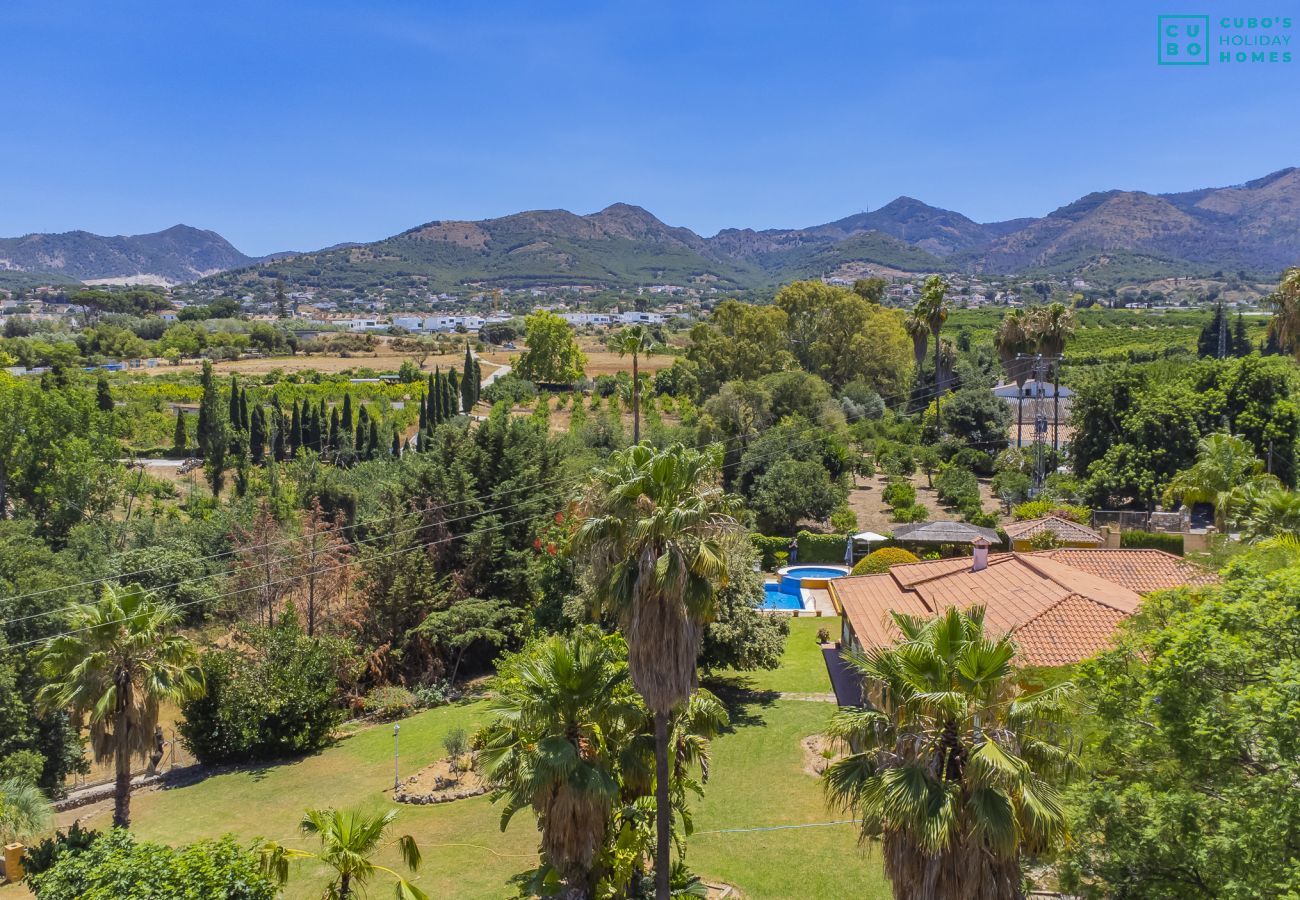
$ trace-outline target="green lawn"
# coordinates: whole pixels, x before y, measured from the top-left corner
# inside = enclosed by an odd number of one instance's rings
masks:
[[[730,829],[827,822],[841,817],[825,809],[817,777],[806,773],[801,739],[818,732],[835,708],[828,702],[779,698],[772,692],[823,693],[830,690],[814,635],[821,626],[838,633],[837,619],[796,619],[780,670],[724,678],[725,694],[736,713],[732,730],[714,742],[712,775],[704,800],[696,803],[696,833],[689,842],[688,865],[706,877],[736,884],[749,898],[889,897],[878,859],[857,849],[853,825],[741,833],[710,833]],[[248,840],[265,836],[307,848],[294,829],[303,809],[311,805],[386,809],[393,775],[393,739],[390,725],[362,731],[311,758],[259,770],[214,776],[190,787],[140,794],[133,802],[133,830],[142,838],[178,844],[231,831]],[[426,859],[417,882],[433,897],[497,898],[515,895],[510,879],[536,865],[537,834],[527,814],[518,815],[506,833],[498,831],[499,811],[484,797],[444,805],[420,807],[397,805],[399,828],[416,836]],[[482,702],[424,712],[401,723],[402,771],[406,775],[440,755],[442,736],[455,727],[474,728],[484,720]],[[301,863],[286,894],[291,898],[318,897],[323,884],[323,869]],[[396,852],[386,851],[380,862],[396,865]]]

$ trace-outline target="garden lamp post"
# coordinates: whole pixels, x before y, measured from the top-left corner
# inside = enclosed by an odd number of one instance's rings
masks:
[[[400,788],[399,742],[400,724],[394,724],[393,730],[394,742],[394,792]]]

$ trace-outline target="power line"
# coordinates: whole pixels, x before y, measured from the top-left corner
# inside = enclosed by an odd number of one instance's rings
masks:
[[[47,588],[3,598],[0,602],[9,603],[24,599],[117,581],[157,571],[160,567],[140,569],[129,573],[118,573],[69,585]],[[443,503],[424,512],[428,512],[511,494],[524,490],[530,490],[575,479],[575,476],[557,476],[544,481],[519,486],[503,492],[490,492],[474,497]],[[296,538],[290,537],[264,543],[233,548],[193,559],[193,563],[225,558],[295,542]],[[64,607],[1,621],[0,626],[8,625],[43,617],[74,608],[81,604],[71,604]],[[350,531],[364,527],[372,527],[380,522],[396,519],[412,513],[404,511],[398,513],[341,527],[339,531]],[[224,576],[225,572],[215,572],[152,588],[158,590],[182,586]],[[814,438],[776,449],[769,456],[789,447],[811,446],[819,441]],[[477,515],[512,508],[514,504],[449,520],[443,523],[458,521]],[[746,435],[739,435],[714,443],[723,445],[748,440]],[[905,398],[907,403],[928,399],[931,394],[924,393],[918,396],[909,395]],[[388,534],[351,542],[354,546],[393,534]],[[723,470],[739,464],[741,459],[722,465]],[[899,400],[903,395],[893,395],[890,399]],[[855,417],[845,417],[850,421]]]
[[[47,589],[6,598],[7,602],[58,591],[69,590],[118,580],[122,578],[158,570],[154,569],[145,569],[126,575],[107,576],[73,585]],[[50,616],[69,611],[83,605],[82,603],[75,603],[58,608],[1,621],[1,627]],[[212,559],[241,554],[293,542],[295,538],[288,538],[257,545],[236,548],[206,557],[200,559]],[[214,578],[224,577],[229,573],[223,572],[213,572],[208,574],[178,581],[165,585],[156,586],[153,590],[159,590],[197,583]],[[375,535],[368,538],[352,542],[349,546],[355,546],[429,527],[427,522],[409,528]],[[509,494],[521,490],[540,487],[545,484],[559,483],[567,480],[575,485],[582,482],[586,476],[557,477],[557,478],[534,484],[520,486],[504,493]],[[438,523],[444,525],[463,520],[519,507],[523,503],[513,503],[492,509],[480,511]],[[235,592],[241,593],[247,590],[259,589],[287,581],[295,581],[320,572],[314,571],[298,574],[280,581],[266,582]],[[792,447],[809,446],[819,442],[820,438],[813,438],[790,445],[775,448],[764,457],[770,458]],[[355,524],[346,528],[356,528],[365,525],[372,525],[377,521],[383,521],[407,515],[419,515],[422,511],[414,510]],[[468,503],[480,499],[485,499],[485,495],[477,498],[471,498],[443,504],[432,509],[444,509],[453,505]],[[178,605],[178,608],[212,600],[218,600],[231,594],[220,594],[213,598],[203,598]],[[742,457],[720,467],[724,470],[732,466],[736,466],[745,461]],[[311,555],[313,550],[296,556],[287,557],[284,561],[295,559]],[[910,403],[920,399],[926,399],[926,394],[919,397],[908,396],[905,401]],[[714,443],[725,444],[731,441],[743,440],[745,436],[736,436],[726,441]],[[28,641],[9,646],[22,647],[37,641]],[[431,546],[435,542],[428,544],[417,544],[416,547]],[[940,388],[939,393],[944,392]],[[898,399],[898,395],[893,399]]]

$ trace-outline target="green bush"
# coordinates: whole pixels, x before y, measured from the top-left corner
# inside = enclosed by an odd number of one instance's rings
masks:
[[[894,508],[914,506],[917,496],[916,488],[908,481],[901,480],[891,480],[882,492],[882,498],[885,503]]]
[[[961,507],[971,503],[979,504],[979,485],[975,475],[971,471],[954,464],[945,465],[935,479],[935,488],[939,500],[947,506]]]
[[[307,638],[289,606],[273,627],[253,630],[248,651],[226,650],[209,652],[202,661],[207,687],[205,695],[182,706],[184,721],[178,726],[186,745],[203,764],[274,759],[313,752],[324,746],[342,716],[336,673],[344,650],[336,641]]]
[[[386,685],[373,690],[365,697],[364,704],[365,713],[386,721],[403,718],[413,713],[420,705],[419,698],[408,689],[395,685]]]
[[[798,542],[797,564],[814,563],[842,563],[845,557],[846,534],[817,534],[806,531],[800,531],[797,536]]]
[[[1134,530],[1121,532],[1120,539],[1120,547],[1135,549],[1141,548],[1161,550],[1179,556],[1184,555],[1184,543],[1182,534],[1175,534]]]
[[[1049,515],[1053,515],[1086,525],[1090,523],[1092,510],[1088,507],[1071,505],[1048,499],[1041,499],[1022,503],[1014,507],[1012,512],[1014,520],[1019,521],[1040,518]]]
[[[896,547],[885,547],[872,552],[857,562],[852,571],[852,575],[880,574],[888,571],[894,565],[917,562],[919,557],[904,549]]]
[[[95,840],[81,852],[59,854],[50,869],[30,877],[30,885],[38,900],[203,900],[273,900],[279,892],[275,884],[260,872],[258,854],[241,846],[229,834],[216,841],[205,841],[179,848],[151,843],[137,843],[129,832],[118,828]]]
[[[917,504],[908,506],[894,507],[891,516],[892,520],[899,523],[913,523],[926,521],[929,517],[929,510],[923,505]]]

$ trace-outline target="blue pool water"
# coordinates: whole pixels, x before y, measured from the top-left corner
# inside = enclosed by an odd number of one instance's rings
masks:
[[[764,583],[765,597],[763,609],[798,610],[804,608],[800,597],[782,590],[781,586],[776,583]]]

